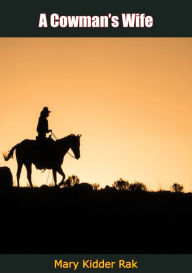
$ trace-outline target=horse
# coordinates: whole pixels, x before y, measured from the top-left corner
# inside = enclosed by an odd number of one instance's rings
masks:
[[[74,158],[79,159],[80,157],[80,139],[81,135],[70,134],[66,137],[59,139],[55,141],[52,139],[47,139],[43,142],[36,140],[32,140],[26,139],[21,142],[17,144],[9,151],[8,155],[4,155],[4,158],[7,162],[13,155],[16,150],[17,170],[17,186],[19,187],[20,176],[23,164],[25,165],[27,172],[27,178],[31,187],[33,187],[31,178],[32,168],[33,163],[37,169],[52,169],[55,185],[57,185],[57,172],[62,176],[62,180],[61,180],[60,184],[64,182],[65,178],[65,175],[61,167],[62,163],[63,163],[64,157],[70,148],[73,152]]]

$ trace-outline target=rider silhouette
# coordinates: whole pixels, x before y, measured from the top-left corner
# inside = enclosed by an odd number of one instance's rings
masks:
[[[52,111],[49,111],[48,107],[44,107],[40,114],[40,115],[37,127],[38,136],[37,139],[40,140],[44,140],[48,139],[46,137],[46,133],[52,132],[52,130],[48,129],[48,122],[47,117],[50,115],[48,114]]]

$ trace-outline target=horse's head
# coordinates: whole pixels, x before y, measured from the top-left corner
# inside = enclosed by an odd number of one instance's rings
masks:
[[[74,154],[76,159],[79,159],[80,157],[80,139],[81,135],[76,135],[78,136],[74,135],[71,135],[71,147],[70,147],[72,150]]]

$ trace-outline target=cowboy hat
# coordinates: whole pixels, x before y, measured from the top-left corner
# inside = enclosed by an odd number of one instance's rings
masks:
[[[46,113],[50,113],[51,111],[47,108],[49,107],[44,107],[42,111],[42,112]]]

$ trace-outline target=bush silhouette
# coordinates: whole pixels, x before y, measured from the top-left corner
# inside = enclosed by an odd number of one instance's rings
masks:
[[[100,188],[100,184],[96,183],[93,183],[92,186],[93,190],[99,190]]]
[[[73,176],[69,176],[64,183],[66,185],[70,188],[75,186],[75,185],[80,183],[80,179],[75,175],[71,175]]]
[[[116,188],[112,185],[113,186],[106,185],[104,189],[104,191],[108,192],[112,192],[116,191]]]
[[[13,179],[12,174],[9,168],[7,167],[0,167],[0,189],[9,189],[13,187]]]
[[[91,184],[84,182],[83,183],[79,183],[78,185],[78,183],[74,185],[74,188],[79,191],[86,192],[88,191],[89,192],[93,190],[93,188]]]
[[[124,180],[121,178],[120,179],[114,182],[112,186],[116,188],[118,190],[128,190],[129,188],[129,182]]]
[[[177,192],[183,192],[184,188],[183,185],[176,183],[174,183],[171,187],[171,191],[176,193]]]
[[[140,182],[136,182],[129,185],[129,190],[132,191],[147,191],[147,189],[146,185]]]

